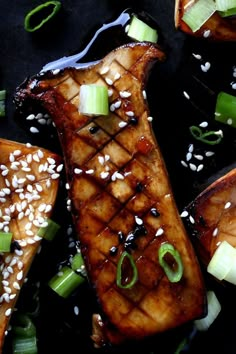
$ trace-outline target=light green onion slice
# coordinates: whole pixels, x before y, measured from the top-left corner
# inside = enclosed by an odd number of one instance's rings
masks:
[[[108,115],[109,113],[109,109],[108,90],[106,86],[91,84],[87,85],[81,85],[80,91],[79,102],[79,112],[85,115],[94,116],[104,115]]]
[[[46,23],[54,17],[60,9],[61,7],[61,2],[59,1],[49,1],[39,5],[30,11],[25,17],[24,22],[24,26],[25,30],[29,32],[33,32],[40,29]]]
[[[195,32],[200,29],[207,20],[213,15],[216,10],[216,6],[215,1],[211,0],[198,0],[198,1],[193,4],[193,5],[186,9],[182,18],[183,21],[190,27],[193,32]]]
[[[37,354],[38,351],[37,346],[36,329],[30,317],[25,314],[21,314],[19,313],[14,316],[12,323],[13,325],[12,329],[13,335],[13,342],[12,340],[13,348],[13,353],[16,354]]]
[[[33,337],[17,337],[13,338],[13,354],[37,354],[38,352],[37,345],[37,341],[35,336],[31,336]]]
[[[64,298],[67,298],[77,287],[83,283],[85,279],[83,277],[67,266],[65,266],[49,281],[49,285],[52,290],[53,290],[59,295]]]
[[[38,230],[37,235],[44,238],[45,239],[49,241],[52,241],[60,228],[60,225],[53,221],[54,220],[48,219],[47,220],[48,225],[46,227],[42,227]]]
[[[134,261],[132,255],[130,254],[126,251],[124,251],[121,256],[118,262],[117,266],[116,283],[119,288],[125,289],[129,289],[133,287],[137,281],[138,279],[138,271]],[[124,263],[126,259],[129,261],[129,265],[131,268],[133,274],[130,280],[128,279],[124,279],[123,270]]]
[[[0,117],[4,117],[5,115],[5,110],[6,112],[5,106],[6,94],[6,90],[0,90]]]
[[[236,249],[226,241],[222,241],[214,253],[208,265],[207,269],[208,273],[212,274],[214,277],[221,281],[221,280],[226,279],[225,278],[229,272],[232,266],[232,262],[235,261],[236,251]]]
[[[200,331],[206,331],[218,316],[221,310],[221,306],[214,292],[209,290],[207,293],[207,299],[208,307],[207,316],[204,317],[204,318],[197,320],[194,321],[195,327]]]
[[[228,17],[236,15],[236,7],[231,9],[230,9],[226,11],[220,11],[217,13],[219,13],[221,17]]]
[[[148,25],[144,22],[139,19],[135,16],[133,16],[128,30],[127,35],[131,38],[141,42],[144,41],[148,41],[154,43],[156,43],[158,39],[158,34],[156,29],[154,29]]]
[[[0,252],[9,252],[10,250],[12,238],[12,233],[10,232],[0,232]]]
[[[181,279],[183,275],[183,265],[180,253],[178,251],[172,244],[168,243],[162,243],[158,251],[158,260],[170,282],[179,282]],[[164,258],[168,256],[170,257],[170,262],[169,262]]]
[[[236,0],[215,0],[216,5],[216,9],[219,11],[226,11],[236,7]]]
[[[84,262],[81,252],[77,252],[79,253],[76,253],[73,257],[71,261],[71,266],[72,270],[73,270],[80,273],[81,272],[83,273],[85,265],[84,266]]]
[[[192,126],[189,128],[192,135],[195,139],[200,141],[209,145],[214,145],[218,144],[222,141],[223,135],[222,131],[211,131],[203,132],[201,128],[197,126]]]
[[[229,125],[235,128],[236,128],[236,96],[234,96],[224,92],[220,92],[217,97],[215,112],[215,120]]]

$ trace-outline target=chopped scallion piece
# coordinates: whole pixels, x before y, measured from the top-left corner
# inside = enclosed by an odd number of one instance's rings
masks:
[[[128,252],[124,251],[121,256],[118,262],[117,268],[116,283],[119,288],[125,289],[129,289],[133,287],[137,281],[138,279],[138,271],[134,261],[132,257]],[[125,260],[126,258],[129,262],[129,269],[131,266],[132,273],[133,273],[131,278],[130,280],[124,279],[123,272],[124,274],[123,269]]]
[[[236,128],[236,96],[234,96],[224,92],[220,92],[217,97],[215,112],[215,120],[229,125],[235,128]]]
[[[108,90],[106,86],[91,84],[87,85],[81,85],[80,91],[79,106],[79,112],[86,115],[93,116],[104,115],[108,115],[109,113],[109,109]]]
[[[226,11],[236,7],[236,0],[215,0],[216,5],[216,9],[219,11]]]
[[[0,117],[4,117],[5,115],[5,106],[6,94],[6,90],[0,90]]]
[[[80,285],[85,281],[85,278],[83,277],[67,266],[65,266],[49,281],[49,285],[51,288],[53,290],[59,295],[64,298],[66,298]]]
[[[199,0],[192,5],[191,5],[186,9],[182,18],[182,19],[191,29],[194,32],[198,31],[204,24],[214,13],[216,10],[216,6],[215,1],[211,0]]]
[[[37,354],[38,351],[37,346],[36,329],[32,321],[28,315],[18,313],[13,318],[12,322],[13,326],[12,328],[13,336],[13,353],[16,354]]]
[[[10,232],[0,232],[0,252],[9,252],[10,250],[12,238],[12,233]]]
[[[25,17],[24,22],[24,26],[25,30],[29,32],[33,32],[40,29],[42,26],[55,16],[61,7],[61,2],[59,1],[48,1],[36,7],[29,12]]]
[[[230,9],[226,11],[220,11],[217,13],[219,13],[221,17],[228,17],[236,15],[236,7],[231,9]]]
[[[131,21],[127,35],[131,38],[141,42],[143,41],[147,41],[151,42],[156,43],[158,39],[158,35],[157,30],[152,28],[144,22],[139,19],[135,16],[133,16]]]
[[[84,262],[81,252],[77,252],[79,253],[76,253],[73,257],[71,261],[71,266],[72,270],[76,271],[77,272],[82,272],[82,271],[84,268]]]
[[[223,135],[222,131],[208,131],[203,133],[201,128],[197,126],[191,126],[190,129],[190,131],[192,135],[195,139],[207,144],[211,145],[215,145],[218,144],[222,141]]]
[[[13,338],[13,354],[37,354],[38,352],[37,345],[37,341],[35,336],[27,337],[21,337],[15,336],[17,337]]]
[[[13,327],[12,329],[15,335],[23,337],[28,337],[35,336],[36,334],[36,330],[35,326],[29,316],[25,314],[18,313],[13,319]]]
[[[208,291],[207,293],[207,297],[208,309],[207,314],[204,318],[197,320],[194,321],[195,327],[200,331],[206,331],[214,321],[217,317],[221,310],[221,306],[214,292],[212,291]]]
[[[178,251],[172,244],[168,243],[162,243],[158,251],[158,259],[160,264],[168,278],[170,282],[179,282],[181,279],[183,275],[183,265],[180,253]],[[168,260],[166,259],[168,256]]]
[[[49,224],[45,227],[42,227],[38,230],[37,235],[44,238],[49,241],[52,241],[60,228],[60,225],[53,221],[54,220],[48,219],[47,220],[47,224]]]

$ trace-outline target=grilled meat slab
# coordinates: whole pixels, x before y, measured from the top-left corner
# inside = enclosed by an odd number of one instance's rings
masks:
[[[1,353],[4,339],[12,312],[25,278],[41,242],[41,238],[37,234],[40,227],[46,227],[47,223],[46,219],[50,217],[56,198],[58,187],[58,181],[59,174],[56,170],[60,162],[59,156],[44,149],[7,140],[0,139],[0,232],[12,232],[12,248],[11,252],[2,253],[0,261],[1,273],[0,308],[0,351]]]
[[[217,12],[212,15],[202,26],[198,31],[194,32],[191,29],[182,19],[184,12],[188,6],[191,2],[191,7],[193,3],[197,2],[197,0],[175,0],[175,25],[177,29],[179,29],[188,34],[196,37],[200,37],[204,38],[204,34],[209,33],[208,38],[213,40],[220,41],[232,41],[230,42],[236,41],[236,19],[232,17],[222,18]]]
[[[233,169],[225,175],[214,182],[201,193],[187,208],[189,214],[187,218],[192,217],[195,223],[190,223],[193,233],[193,240],[196,244],[196,248],[203,263],[207,266],[219,244],[224,240],[228,242],[236,248],[236,174],[236,169]]]
[[[138,339],[173,328],[202,315],[204,310],[205,291],[200,270],[191,244],[179,216],[169,182],[164,162],[152,130],[144,87],[150,65],[155,61],[164,59],[164,53],[156,46],[149,43],[131,43],[113,51],[97,64],[83,69],[68,68],[54,75],[47,73],[28,80],[17,92],[16,100],[22,104],[30,98],[42,104],[52,116],[58,131],[64,153],[74,220],[89,278],[96,291],[106,325],[103,329],[108,341],[118,343],[125,339]],[[105,85],[109,87],[111,111],[108,116],[90,117],[80,114],[78,110],[80,85],[90,83]],[[180,253],[184,268],[183,276],[179,282],[171,284],[158,260],[158,248],[165,242],[171,243]],[[117,263],[125,250],[131,254],[138,271],[138,280],[132,288],[126,289],[118,287],[116,283]],[[122,273],[129,278],[131,271],[129,262],[124,262]]]

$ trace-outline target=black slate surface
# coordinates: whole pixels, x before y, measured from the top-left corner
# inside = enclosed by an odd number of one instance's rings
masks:
[[[126,8],[131,7],[137,12],[146,11],[156,20],[161,34],[161,42],[167,54],[167,61],[162,65],[155,67],[149,80],[147,89],[151,112],[154,118],[154,127],[158,142],[165,158],[177,203],[180,210],[187,204],[210,182],[236,164],[236,153],[235,130],[222,125],[216,125],[213,118],[216,95],[221,89],[234,94],[230,84],[233,80],[233,68],[236,64],[236,44],[209,43],[205,40],[197,40],[186,36],[175,29],[173,20],[174,8],[174,0],[144,1],[104,0],[69,0],[61,1],[63,6],[55,20],[39,33],[27,33],[23,26],[24,17],[29,10],[42,2],[36,1],[0,0],[0,89],[7,89],[6,117],[0,120],[0,137],[23,142],[30,141],[59,151],[56,136],[51,140],[43,135],[36,136],[29,133],[16,119],[13,97],[17,86],[27,77],[39,72],[46,63],[61,57],[81,50],[89,40],[96,29],[115,18]],[[170,333],[150,339],[145,342],[119,348],[112,348],[101,350],[94,350],[90,341],[91,313],[98,308],[94,296],[89,286],[85,285],[67,301],[58,298],[47,289],[47,282],[56,271],[58,262],[70,253],[66,232],[69,221],[68,217],[58,240],[45,248],[35,261],[28,283],[18,304],[20,309],[32,303],[32,284],[40,279],[40,314],[35,320],[38,330],[39,353],[80,353],[84,354],[103,353],[127,354],[131,351],[144,354],[172,354],[181,340],[191,334],[191,324]],[[222,287],[206,277],[207,287],[214,289],[222,304],[221,314],[207,333],[195,335],[187,349],[189,353],[210,352],[229,354],[236,353],[234,337],[236,326],[235,289]],[[196,124],[204,120],[209,121],[211,127],[224,130],[225,138],[220,146],[214,147],[215,157],[207,161],[202,171],[197,173],[183,167],[180,162],[185,156],[189,145],[194,141],[189,133],[189,125]],[[58,221],[65,210],[65,197],[55,210]],[[212,65],[208,73],[202,73],[200,66],[208,60]],[[10,334],[9,334],[3,353],[11,353]],[[202,60],[196,60],[191,53],[201,54]],[[80,311],[78,316],[74,316],[74,306],[78,306]],[[204,152],[204,147],[196,144],[198,153]],[[184,97],[183,90],[190,95],[191,101]],[[114,37],[105,49],[114,43]]]

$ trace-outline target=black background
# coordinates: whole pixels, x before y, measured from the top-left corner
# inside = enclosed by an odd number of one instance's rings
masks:
[[[56,19],[42,31],[31,33],[25,31],[23,25],[25,15],[31,9],[42,2],[38,1],[0,0],[0,89],[7,89],[6,117],[0,120],[0,137],[23,142],[27,141],[60,151],[56,136],[52,139],[44,135],[32,135],[20,125],[16,118],[13,98],[16,88],[26,77],[38,73],[45,64],[60,57],[81,50],[91,37],[95,30],[103,24],[115,19],[122,11],[129,7],[138,12],[144,10],[153,16],[159,27],[161,44],[166,51],[167,59],[165,63],[155,67],[148,82],[147,90],[151,113],[154,118],[154,128],[157,139],[164,156],[178,207],[180,211],[210,182],[236,164],[236,154],[235,129],[214,122],[214,113],[216,94],[221,90],[235,94],[229,83],[233,81],[232,70],[236,63],[236,45],[231,43],[213,43],[206,40],[187,37],[174,28],[174,0],[119,1],[115,0],[74,0],[61,1],[63,6]],[[35,261],[34,267],[29,276],[32,281],[40,280],[40,314],[35,320],[38,327],[39,353],[100,353],[99,349],[94,352],[90,339],[91,314],[97,306],[91,290],[86,284],[67,301],[60,300],[48,290],[46,283],[56,271],[58,262],[69,253],[66,229],[70,221],[69,216],[62,226],[62,232],[58,239],[50,245],[46,245],[42,252]],[[207,288],[214,289],[222,305],[221,313],[208,332],[195,335],[188,348],[189,354],[209,351],[227,354],[236,353],[235,341],[236,319],[235,287],[222,287],[206,276]],[[185,168],[180,164],[180,160],[184,159],[189,145],[193,140],[189,133],[189,125],[197,124],[204,120],[210,121],[210,127],[223,130],[225,137],[221,145],[210,149],[215,152],[214,158],[209,159],[201,172],[197,173]],[[181,340],[191,333],[191,324],[175,331],[145,342],[123,348],[112,348],[101,352],[123,353],[134,352],[146,354],[155,353],[164,354],[173,353]],[[20,309],[31,302],[31,286],[27,285],[18,304]],[[65,213],[65,196],[62,192],[61,199],[56,209],[55,218],[59,220]],[[120,41],[111,33],[110,43],[102,46],[100,55]],[[208,60],[212,65],[208,73],[203,73],[199,67]],[[79,316],[73,316],[73,306],[78,304],[80,311]],[[202,61],[196,60],[191,53],[202,54]],[[192,100],[186,100],[182,91],[188,92]],[[207,148],[196,144],[199,154]],[[11,352],[8,338],[4,352]]]

